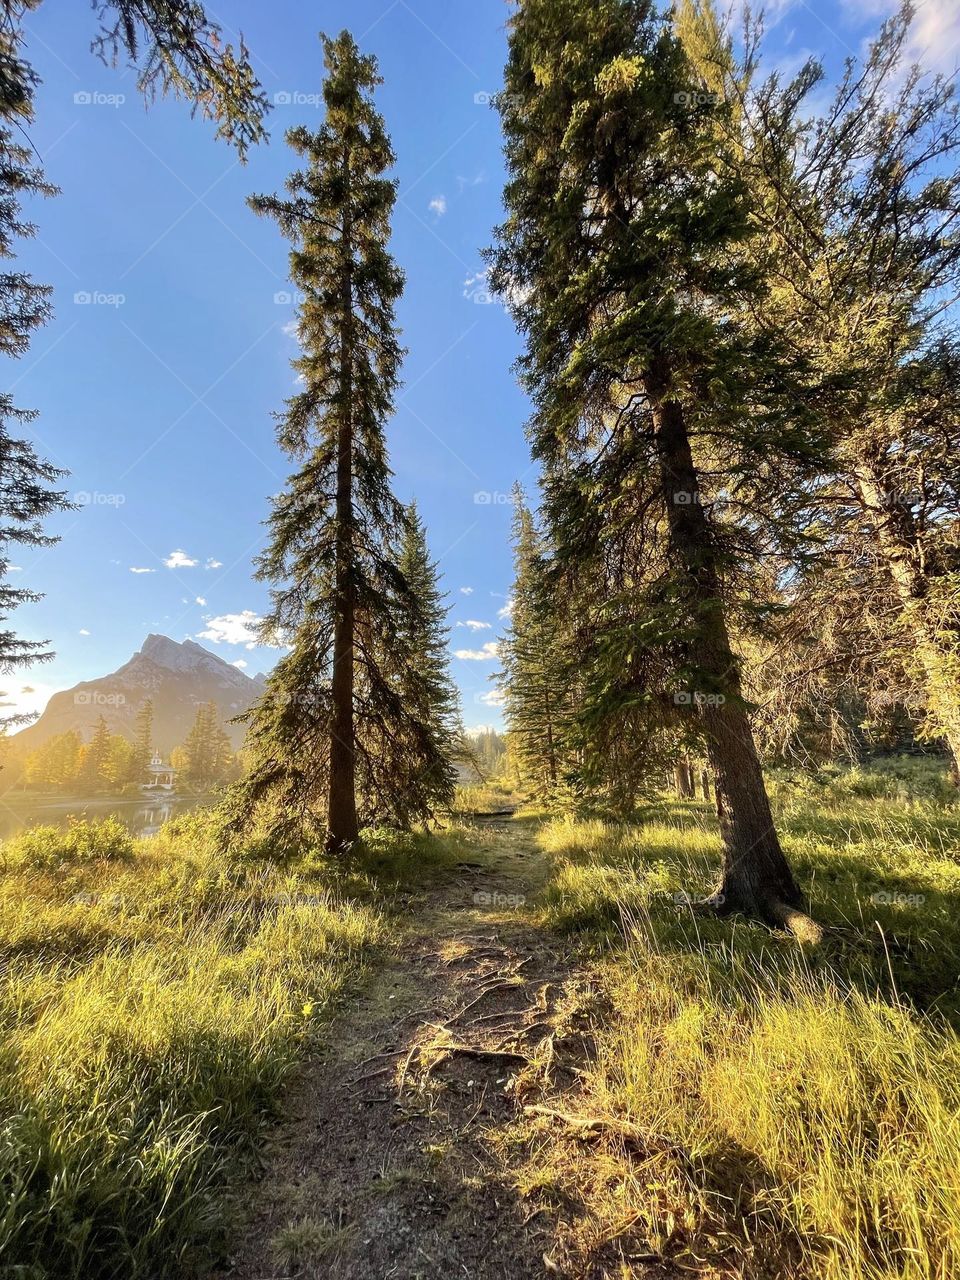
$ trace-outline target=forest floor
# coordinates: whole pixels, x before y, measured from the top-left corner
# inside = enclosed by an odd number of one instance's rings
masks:
[[[330,1022],[323,1052],[303,1068],[287,1094],[284,1122],[275,1131],[247,1210],[247,1233],[237,1242],[228,1274],[233,1280],[288,1276],[412,1280],[416,1277],[525,1278],[560,1271],[550,1252],[555,1232],[547,1214],[517,1193],[517,1169],[511,1169],[510,1125],[531,1105],[568,1106],[589,1041],[588,1013],[593,995],[590,973],[555,933],[540,926],[527,904],[547,879],[548,863],[522,823],[496,823],[495,844],[413,897],[400,946]]]

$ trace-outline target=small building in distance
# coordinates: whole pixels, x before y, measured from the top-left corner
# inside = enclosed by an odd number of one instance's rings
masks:
[[[171,765],[163,763],[160,753],[155,752],[151,761],[147,767],[147,778],[140,788],[146,793],[169,793],[175,791],[176,771]]]

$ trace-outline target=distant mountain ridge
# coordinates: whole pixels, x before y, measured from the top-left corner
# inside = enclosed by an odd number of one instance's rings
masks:
[[[147,698],[154,701],[153,743],[164,755],[183,742],[192,725],[199,706],[213,701],[235,749],[243,742],[244,726],[228,722],[248,709],[263,690],[264,677],[251,678],[235,666],[191,640],[179,643],[162,634],[149,634],[140,650],[115,672],[54,694],[39,719],[13,736],[18,746],[31,750],[57,734],[73,730],[88,741],[101,715],[111,731],[133,740],[136,715]]]

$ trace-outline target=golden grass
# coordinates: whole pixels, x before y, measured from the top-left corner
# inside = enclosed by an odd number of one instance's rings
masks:
[[[0,996],[0,1174],[4,1206],[0,1214],[0,1257],[29,1280],[172,1275],[195,1268],[215,1253],[225,1226],[219,1196],[224,1165],[254,1139],[320,1020],[358,966],[363,951],[385,937],[385,923],[376,911],[333,890],[318,865],[285,868],[218,858],[200,823],[192,822],[130,847],[121,832],[104,830],[69,840],[52,831],[9,843],[0,888],[0,952],[4,964]]]
[[[541,904],[546,921],[581,934],[597,953],[597,976],[608,1010],[596,1021],[594,1048],[584,1070],[576,1112],[599,1119],[602,1138],[589,1144],[545,1118],[532,1122],[532,1150],[517,1187],[559,1186],[577,1211],[566,1215],[560,1248],[567,1266],[602,1265],[621,1277],[646,1274],[637,1259],[665,1258],[693,1274],[843,1280],[950,1280],[960,1274],[960,1042],[956,1034],[956,976],[960,963],[959,887],[956,810],[838,794],[831,803],[793,798],[785,826],[790,852],[812,890],[815,913],[834,927],[824,947],[811,958],[788,940],[746,922],[719,922],[695,912],[685,898],[707,890],[720,846],[704,807],[670,805],[639,828],[559,819],[544,826],[540,838],[555,867]]]

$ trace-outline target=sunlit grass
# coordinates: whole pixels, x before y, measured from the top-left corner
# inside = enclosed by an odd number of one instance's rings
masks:
[[[625,1257],[647,1249],[697,1273],[832,1280],[943,1280],[960,1273],[960,1047],[956,1033],[960,963],[960,854],[957,810],[936,800],[851,794],[849,786],[831,784],[829,794],[776,790],[785,842],[819,917],[832,928],[815,954],[746,921],[715,921],[690,903],[709,887],[719,859],[719,840],[707,805],[667,806],[641,827],[555,820],[539,836],[555,867],[540,904],[547,922],[582,935],[598,952],[598,978],[609,1008],[597,1022],[595,1048],[582,1077],[578,1111],[602,1119],[606,1140],[586,1150],[572,1138],[535,1143],[522,1182],[560,1185],[581,1211],[569,1217],[564,1244],[571,1258],[610,1258],[619,1240]]]
[[[281,866],[221,859],[197,822],[130,847],[107,827],[76,836],[57,852],[57,835],[42,833],[10,842],[0,886],[0,1038],[0,1183],[0,1258],[31,1280],[166,1275],[188,1270],[215,1250],[224,1224],[218,1195],[222,1167],[253,1140],[333,999],[356,972],[363,950],[385,938],[385,922],[375,909],[344,897],[317,862]]]

